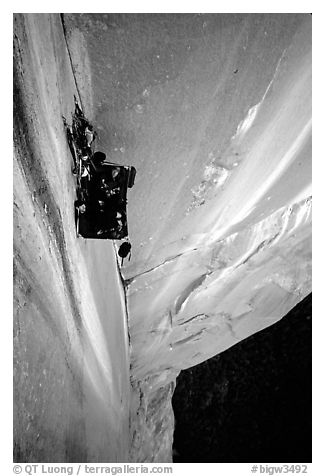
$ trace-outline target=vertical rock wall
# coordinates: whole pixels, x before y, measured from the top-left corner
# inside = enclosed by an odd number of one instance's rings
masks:
[[[74,213],[75,185],[72,174],[73,161],[68,147],[62,114],[69,120],[74,109],[73,94],[77,94],[59,15],[38,14],[14,15],[14,158],[13,162],[14,194],[14,323],[13,327],[14,369],[14,457],[15,462],[112,462],[128,460],[129,395],[130,391],[128,343],[126,324],[124,291],[119,272],[114,248],[111,242],[93,243],[77,238]]]
[[[171,457],[170,446],[173,419],[169,400],[175,379],[180,370],[203,361],[277,321],[311,291],[311,16],[306,14],[206,15],[123,14],[109,15],[85,14],[81,15],[65,15],[68,42],[76,69],[80,60],[73,39],[82,33],[87,48],[93,93],[93,119],[99,130],[98,147],[108,153],[110,160],[137,166],[137,181],[129,196],[129,227],[133,250],[133,259],[123,270],[128,301],[131,348],[131,374],[135,392],[134,408],[139,408],[131,415],[132,433],[131,455],[133,460],[164,461]]]

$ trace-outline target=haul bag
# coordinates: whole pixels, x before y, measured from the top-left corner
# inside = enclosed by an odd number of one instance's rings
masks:
[[[135,180],[136,172],[136,170],[134,166],[131,166],[129,170],[128,179],[128,188],[132,188],[134,184]]]

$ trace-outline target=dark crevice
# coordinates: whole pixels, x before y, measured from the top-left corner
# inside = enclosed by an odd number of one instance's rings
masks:
[[[64,37],[69,58],[72,72],[76,89],[78,94],[78,97],[82,110],[84,110],[82,99],[78,85],[77,81],[74,67],[68,42],[67,37],[67,31],[64,16],[63,12],[62,14],[61,12],[60,16],[63,32]]]
[[[277,323],[251,336],[213,358],[180,373],[172,401],[176,423],[174,435],[174,462],[179,463],[244,463],[248,462],[261,463],[306,463],[311,462],[312,384],[312,356],[311,352],[312,336],[312,298],[310,294]]]
[[[180,257],[197,250],[197,248],[193,248],[193,249],[185,251],[185,252],[177,254],[167,258],[161,263],[157,265],[131,277],[124,280],[125,285],[126,287],[130,285],[133,281],[141,276],[148,274],[162,267],[166,264],[175,260]]]

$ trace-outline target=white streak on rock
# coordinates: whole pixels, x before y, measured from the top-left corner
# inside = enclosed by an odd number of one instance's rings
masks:
[[[279,68],[286,51],[286,48],[282,54],[277,64],[274,75],[267,88],[261,100],[257,104],[250,108],[245,118],[240,123],[237,128],[236,132],[232,139],[241,139],[251,127],[257,115],[259,110],[269,91],[278,74]]]

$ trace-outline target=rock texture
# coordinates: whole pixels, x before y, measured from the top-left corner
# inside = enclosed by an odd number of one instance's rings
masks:
[[[14,448],[14,462],[103,462],[126,461],[128,456],[129,392],[129,363],[124,294],[113,245],[109,242],[95,243],[78,239],[76,235],[74,213],[75,186],[71,170],[73,165],[62,121],[62,114],[68,118],[74,108],[73,94],[77,93],[59,15],[14,15],[14,158],[13,165],[14,187],[14,289],[13,362],[14,418],[13,426]]]
[[[303,463],[312,462],[312,295],[310,294],[277,323],[268,328],[249,337],[235,346],[202,363],[181,372],[177,379],[177,384],[172,398],[175,419],[173,454],[175,462],[188,462],[248,463],[252,461],[274,463],[294,461]]]
[[[306,14],[64,14],[62,31],[65,35],[76,87],[87,115],[99,132],[97,147],[107,153],[111,161],[135,165],[137,169],[136,185],[130,190],[128,210],[130,237],[133,244],[132,259],[123,269],[129,320],[131,374],[130,461],[172,461],[173,418],[171,400],[176,377],[180,371],[203,361],[277,321],[311,291],[311,16]],[[51,116],[48,82],[40,75],[44,117]],[[96,334],[91,332],[93,321],[86,312],[91,348],[96,353]],[[107,331],[102,345],[107,353],[117,345]],[[39,36],[33,47],[37,49],[46,46],[35,16],[34,26]],[[91,258],[90,252],[87,275],[90,281],[97,258]],[[59,184],[54,188],[58,203],[64,208]],[[125,453],[112,444],[112,458]],[[39,57],[46,65],[50,56],[35,55],[37,66]],[[61,49],[49,52],[59,58],[56,73],[59,69]],[[62,107],[57,104],[54,109],[58,121]],[[91,301],[104,297],[93,292]],[[43,32],[57,31],[47,24]],[[121,405],[113,418],[127,408]],[[66,231],[73,224],[65,219]],[[49,138],[55,129],[49,127]],[[96,381],[100,384],[100,372]]]
[[[101,127],[100,141],[110,154],[112,160],[136,165],[138,172],[137,183],[130,195],[129,210],[130,237],[133,243],[133,258],[123,271],[128,301],[131,348],[131,373],[135,391],[135,412],[131,419],[131,460],[148,461],[170,461],[173,424],[169,400],[178,371],[199,363],[279,320],[311,291],[311,15],[186,15],[95,15],[65,16],[69,32],[77,29],[85,35],[94,85],[93,107],[94,119]]]

